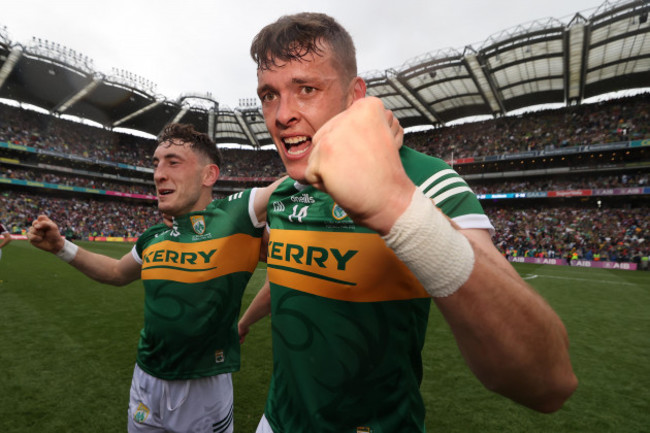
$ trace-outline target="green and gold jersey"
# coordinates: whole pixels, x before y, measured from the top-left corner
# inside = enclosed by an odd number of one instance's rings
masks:
[[[138,347],[137,362],[142,369],[153,376],[166,380],[189,379],[236,371],[240,365],[240,352],[237,322],[240,311],[242,294],[258,262],[261,238],[264,222],[258,223],[252,208],[254,194],[250,189],[226,198],[214,201],[203,211],[190,213],[175,219],[171,229],[162,224],[150,228],[138,239],[132,254],[142,265],[141,277],[145,290],[144,325]]]
[[[274,432],[399,433],[423,432],[425,411],[419,389],[422,377],[421,354],[429,315],[430,297],[408,269],[385,244],[377,233],[356,225],[330,197],[310,186],[303,186],[288,178],[271,196],[268,209],[270,236],[267,264],[271,284],[274,369],[265,414]],[[445,162],[403,147],[399,153],[407,173],[416,185],[462,228],[492,228],[477,199],[465,182]]]

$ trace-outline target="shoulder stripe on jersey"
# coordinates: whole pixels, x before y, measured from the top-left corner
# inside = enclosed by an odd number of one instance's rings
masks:
[[[467,187],[467,183],[463,179],[459,177],[453,177],[444,180],[438,183],[425,193],[425,197],[426,196],[430,198],[438,195],[440,191],[450,186],[463,187]]]
[[[467,186],[463,186],[461,187],[456,187],[448,190],[436,196],[432,195],[437,191],[430,191],[425,195],[429,198],[433,199],[436,206],[440,206],[443,201],[455,195],[460,194],[466,192],[473,193],[471,189]]]
[[[454,170],[450,169],[445,169],[437,172],[420,185],[419,188],[424,192],[432,183],[436,181],[443,176],[452,175],[460,181],[465,182]]]
[[[460,229],[488,229],[492,235],[495,230],[489,219],[486,215],[482,214],[466,214],[451,219],[458,225]]]
[[[256,195],[258,188],[253,188],[250,195],[249,200],[248,207],[248,211],[251,221],[256,228],[265,227],[265,221],[259,221],[255,212],[254,204]]]
[[[141,265],[143,264],[143,262],[137,251],[136,245],[134,245],[131,251],[132,256],[135,260],[135,261]]]
[[[229,196],[228,195],[228,200],[231,201],[241,198],[243,195],[243,191]]]

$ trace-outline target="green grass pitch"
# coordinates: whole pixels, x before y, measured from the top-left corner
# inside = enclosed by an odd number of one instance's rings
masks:
[[[15,241],[4,249],[0,267],[0,433],[63,432],[125,432],[127,403],[139,332],[142,325],[143,293],[140,281],[120,288],[95,283],[51,255],[37,250],[24,241]],[[589,269],[539,265],[516,265],[518,272],[545,297],[563,319],[569,331],[573,364],[580,382],[578,390],[560,411],[551,415],[538,414],[484,390],[463,362],[447,326],[436,309],[432,308],[426,346],[423,353],[425,374],[421,390],[427,406],[427,432],[650,432],[650,272]],[[235,374],[235,432],[253,432],[263,411],[271,368],[270,319],[265,319],[254,326],[243,347],[242,370]],[[80,243],[94,251],[118,257],[129,251],[132,245]],[[244,307],[248,305],[263,282],[265,270],[259,267],[245,293]]]

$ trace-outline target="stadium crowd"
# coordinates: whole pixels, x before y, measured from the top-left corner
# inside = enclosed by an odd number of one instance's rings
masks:
[[[600,175],[577,175],[548,178],[550,177],[523,179],[521,177],[511,180],[497,179],[490,181],[467,181],[474,192],[478,194],[484,194],[502,192],[523,192],[556,191],[590,189],[605,189],[620,188],[645,187],[650,185],[649,179],[650,175],[648,172],[638,171],[633,173],[628,172],[620,174]]]
[[[404,143],[419,150],[445,159],[471,157],[649,138],[650,93],[634,97],[592,104],[438,128],[422,132],[406,134]],[[501,207],[485,206],[496,228],[495,242],[504,254],[514,256],[578,258],[587,260],[634,261],[648,255],[649,208],[591,208],[551,207],[518,209],[505,205]],[[5,225],[14,233],[24,230],[39,213],[44,212],[60,223],[65,234],[76,239],[94,236],[119,236],[136,237],[160,217],[154,202],[114,200],[87,195],[66,198],[40,194],[33,190],[22,194],[11,188],[1,194]],[[148,167],[156,144],[155,140],[118,133],[34,112],[0,104],[0,141],[96,160]],[[634,171],[598,173],[566,174],[544,177],[489,179],[467,179],[475,194],[606,188],[641,187],[650,185],[648,169],[640,168]],[[142,183],[113,181],[105,178],[44,171],[14,164],[0,166],[0,177],[141,194],[153,194],[153,186]],[[221,169],[221,177],[243,179],[238,185],[250,185],[253,179],[272,180],[283,173],[283,165],[275,150],[253,150],[222,148],[224,163]]]
[[[446,159],[472,157],[576,146],[643,139],[650,138],[650,92],[637,96],[552,110],[502,117],[491,120],[448,126],[405,135],[405,144],[425,153]],[[114,133],[104,129],[56,118],[43,114],[0,104],[0,141],[80,156],[100,161],[117,162],[139,166],[149,166],[150,158],[156,145],[155,140],[122,133]],[[243,177],[279,177],[284,169],[275,150],[259,151],[240,149],[221,149],[225,159],[221,175]]]
[[[280,158],[275,150],[259,150],[255,151],[251,150],[222,148],[221,152],[224,162],[220,172],[220,176],[239,177],[260,177],[272,179],[279,177],[284,171],[284,167]]]
[[[518,209],[506,207],[486,206],[486,212],[495,226],[494,242],[505,256],[561,258],[626,262],[637,261],[650,254],[650,206],[629,209],[604,207],[599,209],[589,208],[558,207]],[[160,219],[160,215],[154,203],[147,205],[134,202],[109,200],[58,198],[41,195],[6,191],[0,196],[4,212],[5,224],[12,233],[18,233],[27,228],[38,214],[43,213],[60,222],[63,233],[72,238],[86,238],[90,236],[112,236],[137,237],[149,226]]]
[[[406,144],[422,152],[445,159],[462,158],[553,149],[567,147],[645,139],[650,137],[650,92],[632,97],[570,107],[503,117],[479,122],[466,123],[410,134],[405,139]]]
[[[111,131],[59,118],[38,112],[0,104],[0,141],[56,152],[68,155],[74,155],[99,161],[118,162],[134,165],[148,165],[152,153],[155,148],[155,140],[147,139],[126,134],[117,134]]]
[[[502,192],[525,192],[620,188],[645,187],[650,185],[649,172],[637,171],[619,174],[601,175],[576,175],[550,178],[546,177],[525,179],[519,177],[512,180],[505,180],[501,178],[492,180],[468,180],[468,184],[476,194],[485,194]],[[85,176],[77,176],[65,173],[53,173],[41,171],[35,168],[11,168],[0,165],[2,170],[0,176],[11,179],[49,183],[58,185],[73,186],[135,194],[150,195],[155,194],[153,183],[146,185],[144,181],[138,182],[132,182],[126,181],[118,182],[99,177]],[[221,176],[237,177],[238,171],[233,171],[232,166],[228,166],[227,171],[222,169]],[[275,178],[263,178],[269,181]]]
[[[30,227],[33,220],[40,214],[45,214],[58,223],[63,234],[67,237],[74,239],[88,238],[90,236],[125,237],[137,237],[154,223],[162,221],[161,217],[155,202],[148,203],[123,200],[99,200],[95,198],[65,198],[29,193],[20,193],[13,191],[4,191],[0,196],[5,224],[11,233],[20,233]]]
[[[114,191],[126,193],[149,195],[155,194],[155,189],[153,185],[144,185],[143,183],[127,182],[117,182],[99,177],[84,177],[61,173],[51,173],[40,171],[36,169],[12,168],[3,167],[2,176],[6,178],[38,182],[48,183],[67,186],[74,186],[102,190]]]
[[[59,153],[63,155],[74,155],[97,161],[114,162],[137,166],[149,167],[152,154],[156,146],[156,140],[123,133],[115,133],[104,129],[53,117],[37,112],[0,104],[0,141]],[[221,168],[222,176],[253,177],[277,177],[284,170],[276,150],[258,151],[223,148],[224,164]]]
[[[557,258],[620,262],[638,262],[650,254],[650,206],[629,209],[617,208],[575,208],[571,207],[514,209],[506,207],[487,207],[486,211],[495,226],[496,231],[493,240],[504,256]]]

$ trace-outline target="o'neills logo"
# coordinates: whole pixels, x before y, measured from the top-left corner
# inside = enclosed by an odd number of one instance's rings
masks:
[[[206,227],[205,221],[203,215],[195,215],[197,216],[192,216],[190,217],[192,225],[193,230],[199,235],[201,235],[205,233]]]
[[[299,196],[292,196],[291,199],[292,202],[296,202],[312,204],[315,203],[315,199],[307,194],[306,193]]]
[[[286,209],[285,208],[284,204],[280,201],[275,201],[277,202],[273,202],[273,208],[275,212],[282,212]]]

